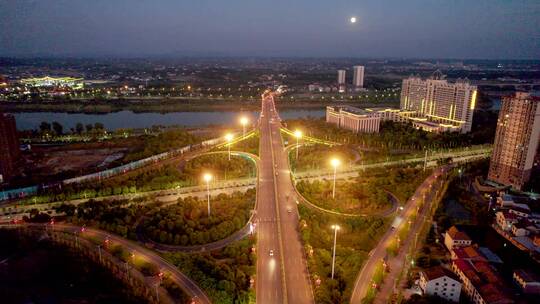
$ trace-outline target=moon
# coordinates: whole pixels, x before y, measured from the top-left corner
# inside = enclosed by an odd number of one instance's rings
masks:
[[[357,20],[356,17],[351,17],[350,19],[350,23],[356,23]]]

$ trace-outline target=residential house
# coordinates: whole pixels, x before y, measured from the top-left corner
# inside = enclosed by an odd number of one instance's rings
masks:
[[[456,248],[469,246],[472,244],[472,240],[470,238],[466,233],[459,230],[456,226],[451,226],[445,234],[444,243],[448,250],[451,251]]]
[[[514,302],[508,294],[504,285],[504,283],[498,274],[487,262],[481,261],[474,261],[457,259],[452,261],[452,269],[462,282],[462,289],[472,303],[477,304],[510,304]]]
[[[496,214],[496,222],[499,227],[503,230],[506,231],[510,231],[513,224],[517,223],[519,221],[517,215],[506,210],[502,210],[504,211],[498,211]]]
[[[461,282],[459,282],[457,276],[449,270],[440,266],[433,267],[420,272],[420,277],[419,284],[424,294],[440,297],[448,301],[459,302],[461,290]]]
[[[513,275],[513,279],[515,283],[519,286],[524,293],[529,294],[540,294],[540,277],[534,273],[528,270],[523,269],[519,269],[514,271]]]

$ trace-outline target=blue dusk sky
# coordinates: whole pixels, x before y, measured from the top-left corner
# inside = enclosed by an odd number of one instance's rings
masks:
[[[540,59],[540,0],[534,0],[354,0],[162,0],[0,0],[0,56],[34,56],[39,55],[62,56],[255,56],[437,58],[527,59]],[[348,21],[354,16],[357,20],[356,24]]]

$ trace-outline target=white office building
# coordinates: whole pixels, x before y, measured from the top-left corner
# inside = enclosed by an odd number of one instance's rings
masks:
[[[346,70],[338,70],[337,79],[338,86],[339,85],[344,85],[346,80]]]
[[[362,88],[364,85],[364,66],[354,66],[353,69],[354,73],[353,74],[353,86],[356,88]]]
[[[378,113],[372,112],[357,108],[348,106],[328,106],[326,110],[326,122],[334,124],[341,128],[347,129],[357,133],[378,133],[379,131],[381,118]]]

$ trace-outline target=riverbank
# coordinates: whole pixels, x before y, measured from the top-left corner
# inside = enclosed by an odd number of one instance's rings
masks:
[[[160,113],[183,112],[224,111],[257,111],[261,108],[259,100],[249,101],[200,100],[171,100],[163,99],[150,101],[146,100],[102,100],[96,101],[92,100],[84,101],[79,100],[69,101],[23,102],[0,102],[0,111],[7,112],[48,112],[71,113],[100,114],[105,114],[124,111],[131,111],[137,113],[155,112]],[[330,105],[345,104],[358,107],[394,107],[398,106],[398,102],[359,102],[337,101],[328,102],[319,100],[314,101],[284,101],[278,102],[278,108],[286,110],[315,110],[322,109]]]

